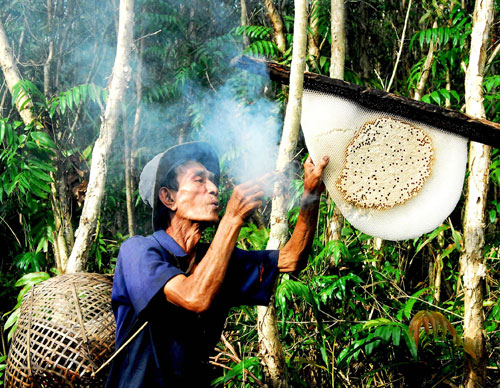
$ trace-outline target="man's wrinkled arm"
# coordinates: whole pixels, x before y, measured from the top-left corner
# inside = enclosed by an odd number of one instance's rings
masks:
[[[315,166],[309,156],[304,165],[305,174],[304,181],[304,191],[301,201],[301,207],[296,225],[291,237],[284,247],[280,251],[278,262],[278,267],[281,272],[293,272],[300,268],[305,262],[308,256],[312,243],[316,229],[320,198],[324,188],[322,181],[323,170],[329,162],[329,158],[325,157]]]

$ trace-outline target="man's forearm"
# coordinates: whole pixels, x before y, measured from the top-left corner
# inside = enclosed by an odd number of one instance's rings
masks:
[[[291,237],[284,247],[280,251],[278,265],[280,272],[292,272],[298,269],[301,261],[306,259],[308,254],[315,234],[317,221],[320,197],[320,192],[304,192],[301,201],[301,206],[296,225]]]
[[[220,289],[227,271],[228,264],[236,243],[243,222],[227,217],[223,217],[220,222],[212,242],[205,255],[190,276],[186,277],[182,275],[172,279],[165,286],[165,293],[169,301],[175,304],[195,312],[202,312],[207,310]]]

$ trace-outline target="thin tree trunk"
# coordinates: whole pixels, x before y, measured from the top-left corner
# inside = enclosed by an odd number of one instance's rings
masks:
[[[21,80],[21,76],[13,55],[13,53],[7,38],[3,24],[0,20],[0,68],[1,66],[10,94],[14,95],[13,90],[16,84],[18,84]],[[19,94],[15,102],[16,107],[25,125],[30,125],[35,118],[31,110],[33,106],[27,93],[19,93]]]
[[[131,236],[135,235],[136,230],[135,215],[135,210],[133,198],[133,194],[135,191],[135,184],[134,180],[135,172],[135,151],[137,148],[137,139],[140,127],[140,123],[142,118],[142,77],[143,59],[144,39],[140,40],[138,52],[138,65],[137,65],[135,81],[136,87],[136,109],[134,117],[134,121],[131,139],[125,139],[126,149],[125,148],[126,161],[125,172],[127,203],[127,215],[129,234]],[[124,133],[127,134],[126,129],[124,127]]]
[[[311,0],[310,6],[310,10],[309,23],[310,33],[308,33],[308,51],[309,61],[311,68],[319,72],[319,60],[320,56],[319,39],[319,25],[318,18],[319,0]]]
[[[345,11],[344,0],[331,0],[331,36],[332,38],[329,77],[344,80],[344,74],[346,45],[345,38]],[[341,233],[344,220],[342,215],[338,207],[334,205],[333,201],[328,194],[327,201],[329,209],[334,206],[332,217],[327,219],[326,238],[327,241],[341,240]],[[335,264],[332,256],[330,264],[333,268]]]
[[[277,47],[281,54],[284,54],[286,50],[286,40],[284,32],[284,25],[281,17],[274,4],[274,0],[265,0],[264,3],[270,20],[273,27],[274,33],[274,39],[276,43]]]
[[[424,63],[419,81],[418,81],[414,96],[414,100],[421,100],[425,90],[425,88],[431,68],[433,62],[434,46],[434,42],[431,40],[425,62]],[[437,28],[437,23],[438,22],[434,21],[433,28]]]
[[[130,149],[131,157],[130,156],[131,163],[131,170],[134,175],[135,173],[135,153],[137,149],[137,140],[141,122],[142,116],[142,98],[143,94],[142,77],[143,61],[144,39],[142,39],[139,44],[138,59],[138,64],[136,72],[136,77],[135,81],[136,85],[136,97],[137,103],[135,115],[134,119],[134,123],[131,142],[131,151]]]
[[[307,25],[308,21],[306,0],[296,0],[295,5],[294,38],[291,67],[289,100],[287,104],[282,136],[277,161],[277,169],[281,171],[285,170],[294,158],[300,125],[303,84],[307,39]],[[288,387],[285,377],[285,365],[277,328],[277,321],[273,298],[269,307],[258,306],[258,327],[260,355],[265,367],[266,373],[273,387]],[[272,202],[270,238],[266,249],[277,249],[283,246],[288,238],[288,219],[286,203],[283,196],[278,196]]]
[[[397,70],[399,63],[403,47],[405,39],[408,22],[410,12],[412,4],[412,0],[409,0],[409,1],[406,14],[405,21],[401,37],[399,49],[397,55],[396,60],[390,80],[385,90],[389,92],[393,83],[395,79]]]
[[[134,0],[120,0],[119,25],[117,39],[117,50],[113,69],[109,95],[106,104],[106,108],[100,130],[100,134],[94,145],[88,187],[84,205],[80,219],[80,223],[75,235],[75,243],[68,263],[67,272],[72,273],[84,270],[98,218],[101,203],[104,193],[107,171],[107,163],[112,141],[115,135],[119,117],[120,105],[124,98],[125,90],[131,76],[131,71],[129,60],[133,37],[134,13]]]
[[[241,21],[241,26],[247,26],[248,24],[248,16],[247,12],[246,1],[244,0],[240,0],[241,8],[241,15],[240,19]],[[245,47],[249,46],[249,40],[248,36],[245,32],[243,35],[243,42]]]
[[[439,251],[435,256],[433,250],[429,244],[429,250],[433,258],[433,262],[429,266],[429,284],[433,284],[433,295],[434,303],[439,304],[441,299],[441,286],[442,282],[443,260],[443,251],[445,242],[444,235],[444,230],[441,230],[437,236],[437,241],[439,245]]]
[[[344,69],[346,48],[345,35],[345,13],[344,0],[331,0],[331,34],[332,38],[331,49],[331,57],[329,75],[331,78],[344,79]]]
[[[451,79],[450,70],[448,66],[446,69],[446,89],[449,93],[451,90]],[[445,100],[445,107],[449,109],[451,109],[451,99],[447,97]]]
[[[486,382],[486,359],[484,325],[483,298],[482,288],[486,271],[482,253],[484,244],[485,210],[489,179],[490,147],[471,141],[469,152],[469,175],[467,181],[467,192],[464,213],[464,250],[460,259],[464,291],[464,336],[466,349],[475,355],[466,354],[465,369],[465,388],[471,388],[485,387]],[[485,118],[482,87],[489,31],[494,16],[493,0],[477,0],[475,4],[471,42],[470,57],[465,79],[466,111],[468,115],[480,118]]]
[[[123,122],[124,144],[125,185],[126,193],[126,202],[127,218],[128,232],[130,237],[135,235],[135,227],[134,204],[134,199],[133,195],[134,191],[133,179],[132,164],[131,162],[132,156],[130,144],[131,144],[129,134],[128,135],[129,127],[128,129],[126,114],[123,114]]]

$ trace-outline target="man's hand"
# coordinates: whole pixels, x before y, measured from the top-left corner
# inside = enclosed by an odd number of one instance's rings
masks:
[[[304,164],[304,193],[312,193],[319,194],[323,192],[325,188],[323,183],[322,178],[323,171],[329,162],[329,157],[325,156],[321,159],[317,166],[315,166],[310,156],[309,156]]]
[[[264,194],[262,187],[255,181],[249,181],[235,187],[232,195],[227,205],[225,216],[236,220],[239,222],[243,222],[253,211],[262,206]]]

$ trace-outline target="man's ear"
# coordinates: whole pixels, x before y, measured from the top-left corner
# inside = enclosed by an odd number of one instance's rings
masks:
[[[177,210],[177,206],[175,198],[175,192],[172,190],[165,187],[161,187],[159,191],[159,200],[170,210],[175,212]]]

